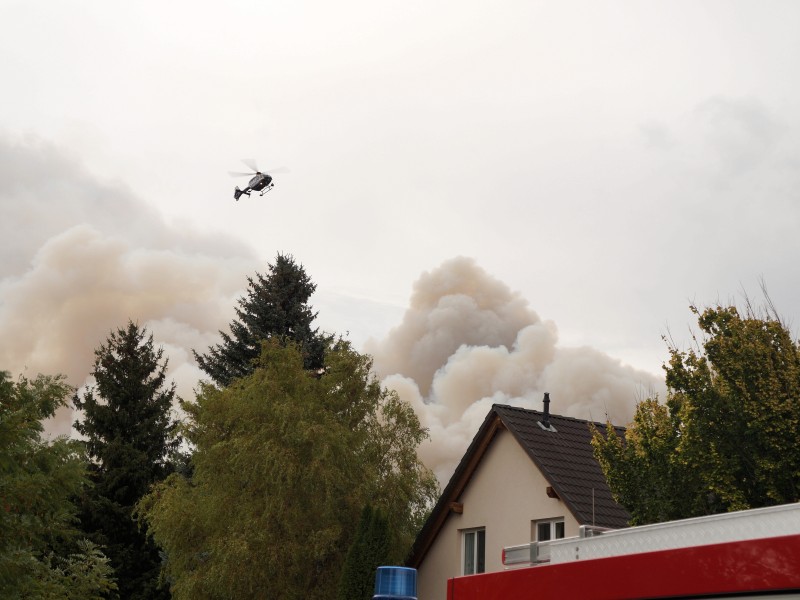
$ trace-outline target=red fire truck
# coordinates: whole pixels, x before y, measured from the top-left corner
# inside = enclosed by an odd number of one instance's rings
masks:
[[[505,548],[503,555],[505,571],[453,578],[448,581],[447,600],[606,600],[676,598],[800,599],[800,503],[617,530],[603,530],[583,526],[578,537]]]

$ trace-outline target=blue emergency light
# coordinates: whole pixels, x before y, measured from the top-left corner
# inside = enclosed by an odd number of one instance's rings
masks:
[[[377,568],[375,583],[375,590],[372,600],[417,600],[417,585],[416,587],[417,574],[416,569],[412,568],[391,566],[382,566]]]

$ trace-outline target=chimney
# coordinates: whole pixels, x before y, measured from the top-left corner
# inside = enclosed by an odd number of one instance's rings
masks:
[[[550,412],[549,408],[550,402],[549,393],[545,392],[543,400],[544,407],[544,411],[542,419],[542,423],[545,428],[550,428],[550,420],[549,422]]]

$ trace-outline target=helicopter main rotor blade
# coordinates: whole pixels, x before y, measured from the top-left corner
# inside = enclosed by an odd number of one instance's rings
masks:
[[[286,167],[280,167],[273,169],[269,169],[265,171],[264,172],[268,174],[285,173],[289,173],[291,171]]]
[[[241,172],[237,172],[229,171],[228,174],[232,177],[243,177],[245,176],[250,177],[256,174],[255,172],[247,173]]]
[[[242,162],[247,166],[253,171],[257,172],[261,172],[260,171],[255,160],[253,159],[242,159]]]

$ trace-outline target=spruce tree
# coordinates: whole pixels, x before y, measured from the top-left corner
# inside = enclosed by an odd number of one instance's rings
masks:
[[[317,315],[307,303],[316,287],[301,265],[297,264],[291,255],[278,254],[274,264],[268,264],[269,272],[265,275],[256,273],[255,279],[248,277],[248,290],[246,295],[239,300],[236,310],[237,317],[230,325],[230,334],[221,331],[222,343],[212,346],[204,356],[192,351],[201,369],[221,387],[226,387],[235,379],[245,377],[253,372],[255,360],[261,355],[261,342],[275,338],[283,344],[290,341],[299,345],[304,356],[304,367],[309,370],[319,370],[323,364],[323,353],[329,339],[310,326]]]
[[[84,414],[74,425],[86,438],[87,449],[93,461],[92,479],[95,485],[84,497],[81,518],[83,529],[97,543],[103,546],[116,572],[120,599],[170,598],[168,590],[158,587],[161,558],[158,550],[132,517],[133,506],[149,491],[151,485],[162,480],[173,470],[172,459],[179,443],[171,413],[176,384],[166,384],[167,359],[163,359],[163,349],[154,347],[152,336],[132,322],[125,328],[112,332],[106,342],[95,351],[96,359],[93,372],[96,384],[85,392],[82,398],[76,393],[73,404]]]

